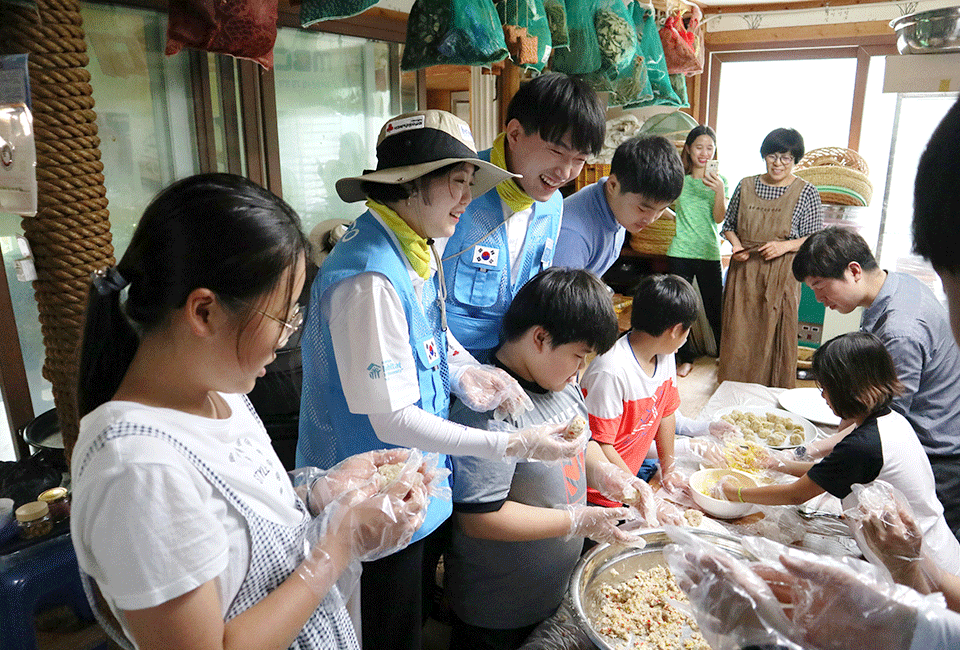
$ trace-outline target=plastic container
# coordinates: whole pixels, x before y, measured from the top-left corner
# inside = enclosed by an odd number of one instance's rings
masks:
[[[749,514],[754,508],[754,504],[716,499],[707,495],[711,486],[718,482],[725,476],[732,476],[740,487],[757,487],[757,481],[748,474],[735,469],[727,469],[702,469],[694,473],[690,479],[693,500],[701,508],[712,516],[725,519],[738,518]]]
[[[20,530],[20,536],[24,539],[32,539],[46,535],[53,531],[53,521],[46,503],[41,501],[34,501],[21,506],[16,510],[15,514]]]
[[[67,489],[63,487],[54,487],[45,491],[38,496],[38,500],[47,504],[52,518],[55,523],[62,521],[68,518],[70,514],[70,501]]]

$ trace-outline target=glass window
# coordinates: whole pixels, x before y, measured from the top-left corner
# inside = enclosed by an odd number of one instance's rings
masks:
[[[302,216],[304,229],[308,234],[318,222],[332,218],[354,219],[364,211],[363,203],[345,204],[336,194],[335,183],[338,178],[359,174],[375,165],[376,139],[383,124],[400,106],[400,111],[415,110],[415,75],[399,75],[399,45],[371,41],[366,39],[287,28],[280,29],[274,51],[274,69],[283,197]]]
[[[885,146],[889,153],[886,172],[886,189],[884,190],[884,179],[873,178],[875,201],[883,201],[883,212],[878,247],[878,263],[887,270],[911,273],[924,282],[945,302],[940,280],[928,263],[912,253],[912,223],[914,182],[920,157],[935,129],[956,100],[957,94],[938,93],[922,94],[893,94],[894,109],[884,130],[877,133],[892,134]]]
[[[169,58],[163,55],[167,15],[151,11],[83,3],[82,9],[97,115],[115,256],[119,259],[126,247],[141,213],[155,193],[174,180],[199,171],[188,57],[185,52]],[[8,277],[21,346],[35,413],[39,414],[54,407],[51,385],[40,375],[45,354],[32,285],[16,281],[12,262],[21,256],[16,241],[16,235],[22,232],[17,216],[0,213],[0,245]],[[12,446],[5,445],[11,436],[0,433],[0,460],[14,458]]]
[[[826,59],[811,59],[767,61],[724,61],[721,70],[717,118],[719,172],[727,178],[731,193],[743,177],[763,173],[766,169],[759,153],[763,138],[772,130],[779,127],[795,128],[802,134],[806,150],[829,146],[846,147],[848,143],[856,72],[856,58]]]

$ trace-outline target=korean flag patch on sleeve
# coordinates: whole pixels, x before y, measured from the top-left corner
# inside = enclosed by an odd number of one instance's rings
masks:
[[[481,246],[478,245],[474,247],[473,260],[475,264],[487,266],[495,268],[498,266],[499,249]]]

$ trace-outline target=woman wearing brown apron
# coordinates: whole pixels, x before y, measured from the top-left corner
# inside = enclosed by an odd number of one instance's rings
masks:
[[[780,128],[767,135],[760,148],[766,164],[766,174],[743,178],[732,196],[721,233],[732,244],[733,252],[724,290],[718,379],[757,383],[773,387],[794,388],[796,377],[800,285],[792,276],[791,265],[796,252],[807,236],[823,228],[819,194],[814,186],[792,175],[793,167],[804,155],[803,137],[795,130]]]

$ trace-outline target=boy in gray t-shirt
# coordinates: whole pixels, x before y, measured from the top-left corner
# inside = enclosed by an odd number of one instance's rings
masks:
[[[632,512],[625,508],[599,508],[586,505],[587,484],[617,501],[637,504],[651,525],[657,525],[652,492],[647,484],[608,462],[597,444],[591,441],[583,453],[558,465],[523,461],[493,461],[472,457],[454,457],[454,520],[451,547],[445,554],[445,591],[454,614],[450,649],[496,648],[507,650],[518,648],[536,625],[553,614],[560,603],[583,545],[583,537],[626,544],[636,539],[615,526]],[[606,352],[618,337],[617,321],[608,292],[596,276],[586,271],[552,267],[540,273],[521,289],[503,318],[501,346],[494,352],[492,362],[516,378],[531,399],[534,408],[518,417],[499,422],[493,412],[477,413],[459,403],[453,406],[449,419],[477,428],[523,428],[569,422],[577,416],[586,420],[587,412],[576,380],[589,354]]]

